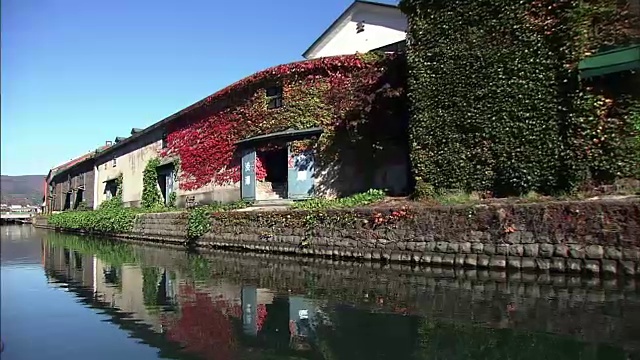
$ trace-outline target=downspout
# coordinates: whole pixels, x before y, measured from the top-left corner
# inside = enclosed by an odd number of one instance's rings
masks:
[[[96,210],[99,204],[98,201],[98,192],[99,172],[99,166],[96,160],[96,164],[94,166],[94,174],[93,195],[93,209]]]

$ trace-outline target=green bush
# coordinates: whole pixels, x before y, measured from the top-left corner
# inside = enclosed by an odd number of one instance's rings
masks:
[[[122,233],[130,231],[134,224],[136,216],[139,212],[137,209],[129,208],[104,208],[94,211],[69,211],[51,215],[48,220],[48,225],[53,226],[58,228],[80,230],[105,233]]]
[[[190,209],[188,213],[187,232],[187,237],[192,240],[198,239],[199,238],[210,230],[211,225],[210,216],[210,210],[206,207],[195,207],[197,208]]]
[[[379,201],[385,198],[385,194],[383,190],[375,189],[371,189],[366,192],[353,195],[348,197],[335,199],[329,199],[317,198],[296,202],[292,204],[292,209],[303,209],[307,210],[335,208],[351,208],[361,206],[365,206]]]

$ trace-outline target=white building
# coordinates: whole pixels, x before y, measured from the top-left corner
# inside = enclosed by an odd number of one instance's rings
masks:
[[[406,17],[397,6],[393,5],[361,0],[355,0],[303,54],[303,58],[310,59],[322,57],[360,53],[364,53],[374,50],[404,43],[408,24]]]

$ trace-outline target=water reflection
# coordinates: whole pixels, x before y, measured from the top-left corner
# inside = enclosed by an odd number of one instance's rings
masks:
[[[514,274],[436,269],[414,269],[403,266],[381,269],[375,265],[224,252],[194,256],[177,250],[126,244],[47,232],[43,241],[44,268],[50,282],[68,287],[85,306],[101,309],[113,322],[136,338],[159,349],[159,357],[222,359],[248,358],[371,359],[541,359],[620,359],[637,358],[640,347],[640,303],[635,281],[627,279],[587,279],[565,276]]]

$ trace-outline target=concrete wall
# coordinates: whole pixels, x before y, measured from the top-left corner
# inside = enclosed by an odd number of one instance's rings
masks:
[[[123,177],[122,190],[122,197],[125,206],[139,207],[142,199],[143,183],[143,172],[148,162],[152,159],[159,156],[162,144],[162,129],[140,137],[131,143],[119,148],[115,144],[115,149],[110,151],[106,151],[97,158],[95,171],[96,175],[94,208],[97,208],[103,201],[107,200],[105,180],[115,178],[121,173]],[[112,160],[115,159],[115,167]]]
[[[316,196],[331,198],[348,196],[357,193],[365,192],[370,189],[383,189],[391,196],[406,195],[411,191],[410,163],[406,143],[387,141],[382,144],[382,150],[378,151],[375,155],[370,152],[365,154],[354,149],[345,148],[340,150],[338,160],[334,163],[318,166],[316,170],[316,177],[314,183]]]
[[[348,15],[348,20],[342,26],[331,33],[307,56],[309,59],[322,57],[360,53],[364,53],[377,48],[404,40],[406,39],[407,20],[400,10],[396,8],[365,6],[356,6],[353,12]],[[358,33],[355,28],[360,21],[364,21],[364,31]]]
[[[241,199],[240,183],[234,183],[236,184],[220,185],[209,184],[196,190],[190,191],[178,188],[176,192],[177,196],[176,205],[179,207],[184,207],[189,199],[199,204],[226,203],[237,201]]]

